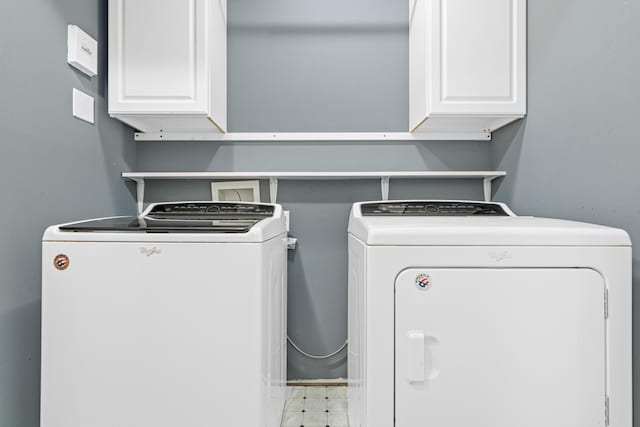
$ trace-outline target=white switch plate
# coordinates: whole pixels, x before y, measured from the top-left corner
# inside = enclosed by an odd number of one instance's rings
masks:
[[[67,60],[69,64],[91,77],[97,75],[98,71],[98,42],[78,27],[74,25],[68,25],[68,45]]]
[[[73,116],[84,121],[94,124],[94,98],[74,88],[73,89]]]

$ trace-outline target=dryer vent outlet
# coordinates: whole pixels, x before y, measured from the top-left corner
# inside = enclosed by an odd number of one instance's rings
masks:
[[[213,182],[211,183],[212,195],[212,201],[218,201],[243,202],[260,202],[260,184],[258,180],[252,180],[250,181],[235,181]]]

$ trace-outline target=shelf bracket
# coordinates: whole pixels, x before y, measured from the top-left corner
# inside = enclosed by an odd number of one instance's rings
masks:
[[[389,189],[390,177],[388,176],[381,176],[381,186],[382,200],[385,201],[389,200]]]
[[[136,184],[136,188],[137,210],[138,215],[142,214],[144,207],[145,182],[145,180],[143,179],[135,179]]]
[[[278,178],[276,177],[269,177],[269,181],[270,201],[271,203],[275,204],[277,199],[278,182]]]
[[[495,177],[486,177],[484,178],[483,179],[483,187],[484,201],[486,202],[490,202],[492,197],[492,182]]]

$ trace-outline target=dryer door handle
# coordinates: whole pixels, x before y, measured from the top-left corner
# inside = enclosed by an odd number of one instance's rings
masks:
[[[438,338],[431,336],[425,336],[424,331],[415,330],[407,332],[407,379],[409,383],[423,383],[428,380],[434,380],[439,374],[439,369],[436,355],[439,344]]]
[[[407,334],[407,380],[411,383],[419,383],[425,381],[425,337],[423,331],[409,331]]]

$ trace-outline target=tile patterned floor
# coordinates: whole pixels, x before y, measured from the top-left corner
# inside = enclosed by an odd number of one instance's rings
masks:
[[[310,386],[305,387],[292,387],[290,396],[286,404],[281,425],[281,427],[348,427],[346,392],[346,387],[330,386]]]

